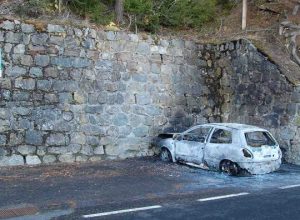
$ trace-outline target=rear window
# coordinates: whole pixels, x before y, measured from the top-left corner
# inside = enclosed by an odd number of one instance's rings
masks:
[[[254,132],[249,132],[245,133],[245,138],[248,145],[252,147],[260,147],[264,145],[272,146],[276,145],[276,143],[274,139],[269,135],[269,133],[261,131],[256,131]]]

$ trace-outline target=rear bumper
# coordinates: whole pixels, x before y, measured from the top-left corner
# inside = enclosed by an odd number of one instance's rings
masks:
[[[238,163],[241,168],[246,169],[249,173],[254,174],[266,174],[275,171],[279,169],[281,164],[281,158],[278,158],[280,159],[270,161],[258,162],[244,162]]]

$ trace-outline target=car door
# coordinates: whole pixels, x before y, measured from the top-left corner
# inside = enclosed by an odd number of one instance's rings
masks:
[[[218,165],[220,161],[221,160],[225,158],[229,159],[234,152],[232,147],[233,139],[233,133],[230,129],[220,128],[214,128],[205,146],[204,153],[204,160],[211,166]]]
[[[183,160],[183,161],[195,163],[200,164],[203,162],[204,150],[206,140],[211,129],[211,127],[205,126],[198,126],[200,127],[193,128],[183,133],[179,136],[175,142],[175,156],[176,160]]]

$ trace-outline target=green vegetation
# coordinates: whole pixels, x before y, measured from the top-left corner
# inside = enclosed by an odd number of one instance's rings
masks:
[[[21,16],[22,17],[26,17],[24,16],[36,18],[42,16],[40,15],[48,14],[55,10],[55,0],[28,0],[24,2],[26,3],[21,4],[17,5],[15,10],[17,14]]]
[[[106,24],[113,20],[114,20],[114,15],[112,11],[112,2],[114,1],[105,0],[107,1],[91,0],[73,0],[67,2],[66,5],[72,11],[78,15],[84,18],[88,18],[91,22],[93,22],[97,24]]]
[[[127,26],[129,25],[131,29],[137,29],[152,32],[156,32],[161,27],[169,27],[177,29],[195,28],[199,29],[206,23],[214,21],[217,13],[230,10],[236,0],[124,0],[124,25]],[[69,10],[76,14],[97,24],[107,24],[115,19],[114,8],[115,0],[60,0],[62,4],[62,10]],[[26,0],[24,4],[18,7],[17,11],[20,16],[38,17],[44,14],[57,12],[59,0]]]

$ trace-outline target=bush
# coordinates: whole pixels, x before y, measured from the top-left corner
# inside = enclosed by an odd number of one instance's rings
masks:
[[[125,0],[124,8],[126,13],[128,13],[130,17],[132,14],[135,24],[138,27],[147,31],[153,32],[156,31],[159,26],[159,16],[155,10],[154,11],[154,7],[153,0]]]
[[[216,4],[216,0],[180,0],[176,1],[172,0],[166,0],[159,10],[160,10],[160,17],[161,23],[166,26],[181,27],[187,28],[185,27],[199,28],[205,23],[213,20],[215,15]]]
[[[112,2],[111,0],[102,1],[96,0],[72,0],[67,2],[67,6],[75,13],[82,17],[90,19],[90,21],[94,22],[98,24],[106,24],[113,20],[114,15],[111,8]]]
[[[24,16],[36,18],[47,13],[50,13],[54,11],[55,9],[55,0],[27,0],[22,4],[18,5],[15,9],[16,13],[22,17],[24,17]]]
[[[162,1],[160,0],[125,0],[125,11],[129,14],[133,14],[137,19],[137,26],[145,30],[153,32],[157,30],[160,25],[165,26],[180,28],[185,28],[190,27],[195,28],[199,28],[205,23],[213,20],[215,15],[216,5],[216,0],[166,0]]]

